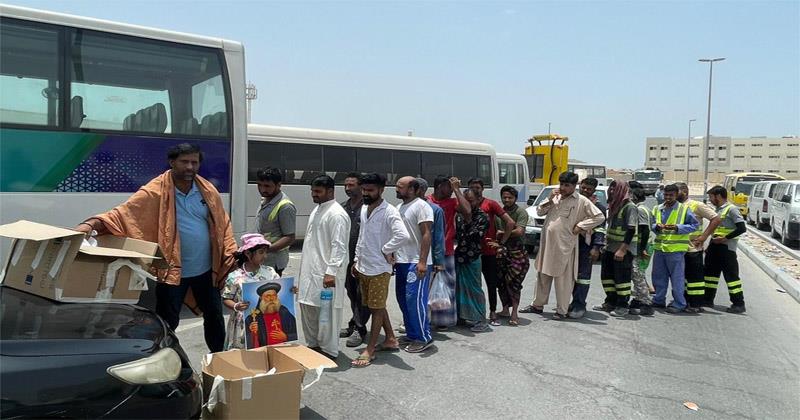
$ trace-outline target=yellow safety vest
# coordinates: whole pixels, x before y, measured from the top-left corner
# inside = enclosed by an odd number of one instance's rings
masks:
[[[663,231],[657,233],[654,242],[654,250],[666,253],[687,252],[689,248],[690,238],[689,234],[668,233]],[[684,224],[686,215],[689,207],[679,202],[677,209],[672,211],[665,224],[677,225]],[[657,224],[661,223],[661,209],[659,205],[653,208],[653,213]]]
[[[733,228],[729,228],[723,227],[721,223],[714,231],[714,235],[724,237],[736,230]],[[733,205],[727,202],[720,210],[718,214],[721,220],[724,221],[727,216],[729,211]]]
[[[704,230],[702,219],[696,216],[698,218],[699,222],[697,229],[689,234],[691,240],[695,239],[703,234]],[[689,199],[684,204],[688,206],[690,210],[692,210],[693,214],[697,215],[696,210],[700,204],[698,201]]]
[[[623,217],[625,210],[630,207],[634,207],[633,211],[638,211],[635,205],[629,202],[621,209],[620,209],[615,217],[618,223],[614,226],[609,225],[606,235],[607,239],[614,242],[623,242],[627,230],[623,227],[624,225]],[[638,232],[634,237],[632,241],[634,243],[638,242]],[[637,221],[638,219],[638,213],[637,215]],[[636,229],[639,226],[635,226]]]
[[[276,220],[278,216],[280,210],[284,205],[289,204],[294,204],[289,198],[284,198],[277,203],[273,208],[269,214],[267,218],[267,222],[272,222]],[[280,238],[280,236],[266,235],[264,235],[268,241],[273,242]]]

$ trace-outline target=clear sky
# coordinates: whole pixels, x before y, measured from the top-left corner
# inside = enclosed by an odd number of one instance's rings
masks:
[[[639,167],[643,161],[646,136],[686,137],[689,119],[696,118],[692,135],[705,134],[708,78],[708,65],[696,62],[702,57],[727,57],[714,67],[712,136],[800,135],[800,1],[708,2],[310,2],[178,1],[48,1],[2,0],[7,3],[237,40],[246,44],[247,78],[258,86],[259,96],[253,107],[253,123],[399,134],[412,130],[419,136],[474,140],[492,143],[500,152],[522,153],[526,137],[547,132],[548,121],[556,132],[571,137],[571,157],[615,167]]]

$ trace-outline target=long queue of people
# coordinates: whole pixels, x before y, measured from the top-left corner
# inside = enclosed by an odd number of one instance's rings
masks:
[[[559,178],[560,185],[535,211],[545,217],[540,246],[535,262],[537,273],[534,302],[520,310],[521,289],[530,265],[523,238],[528,212],[516,205],[518,192],[511,186],[501,188],[501,204],[483,196],[484,181],[473,177],[463,189],[461,179],[443,175],[435,178],[431,195],[427,180],[406,175],[396,180],[397,207],[382,199],[387,180],[382,174],[349,173],[344,183],[348,199],[338,204],[334,199],[335,180],[324,174],[313,179],[309,191],[316,206],[310,215],[294,287],[306,345],[335,359],[342,337],[351,348],[368,343],[353,365],[359,367],[369,366],[378,352],[403,350],[413,354],[427,351],[433,343],[431,328],[446,329],[461,324],[476,332],[488,332],[505,318],[508,326],[518,326],[519,313],[543,313],[554,284],[556,299],[555,319],[579,318],[585,315],[593,261],[600,260],[605,301],[595,309],[611,312],[614,316],[653,315],[653,307],[665,307],[668,313],[700,312],[703,305],[712,305],[720,273],[724,273],[732,301],[731,312],[745,312],[736,259],[736,237],[744,232],[744,223],[735,206],[726,203],[726,190],[716,186],[707,193],[716,210],[689,198],[685,184],[665,187],[665,202],[650,211],[643,206],[644,191],[634,183],[611,183],[607,211],[592,198],[598,181],[588,178],[577,188],[578,175],[566,171]],[[289,262],[289,247],[295,240],[296,207],[281,189],[282,171],[272,167],[257,171],[258,190],[262,198],[254,233],[244,235],[238,248],[218,192],[211,183],[197,174],[204,155],[196,145],[181,144],[167,152],[170,169],[148,183],[121,205],[83,221],[75,228],[89,235],[108,234],[131,237],[159,243],[169,268],[157,271],[156,311],[174,331],[178,325],[182,303],[203,314],[205,339],[210,352],[243,346],[248,332],[265,345],[298,339],[285,333],[294,321],[278,299],[274,284],[259,289],[264,320],[242,320],[247,304],[241,297],[242,282],[280,278]],[[395,275],[395,295],[404,319],[397,336],[386,309],[391,275]],[[656,293],[652,298],[645,277],[649,242],[654,247],[652,279]],[[349,298],[352,315],[343,330],[345,293]],[[233,311],[225,328],[222,305]],[[666,294],[671,284],[673,300],[667,307]],[[710,238],[704,266],[702,256],[705,242]],[[711,221],[704,230],[700,218]]]

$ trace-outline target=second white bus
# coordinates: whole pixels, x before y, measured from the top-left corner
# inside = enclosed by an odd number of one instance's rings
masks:
[[[469,179],[475,177],[481,178],[485,184],[484,196],[498,200],[499,194],[496,153],[492,146],[485,143],[404,136],[335,131],[250,124],[248,128],[249,145],[248,152],[247,223],[250,230],[256,231],[256,218],[261,202],[256,175],[258,170],[267,166],[282,169],[284,178],[281,190],[295,203],[297,210],[296,238],[303,239],[310,213],[314,206],[310,196],[310,181],[320,174],[327,174],[336,181],[336,200],[340,202],[347,199],[342,185],[348,173],[381,173],[387,177],[387,187],[382,197],[392,204],[399,203],[393,186],[400,177],[409,175],[426,178],[432,186],[434,178],[439,175],[452,175],[460,178],[465,188]]]

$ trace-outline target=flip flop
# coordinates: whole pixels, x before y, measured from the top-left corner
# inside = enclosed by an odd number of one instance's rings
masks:
[[[397,347],[393,347],[385,346],[381,343],[380,343],[376,345],[375,350],[377,352],[392,352],[390,353],[399,352],[400,350],[399,344]]]
[[[352,361],[351,364],[352,367],[361,368],[369,366],[375,360],[376,356],[372,355],[373,356],[367,356],[366,354],[362,353],[362,354]],[[356,363],[358,362],[367,362],[365,363]]]
[[[509,326],[513,326],[515,327],[519,325],[519,324],[518,320],[509,319],[508,324]]]
[[[530,305],[526,307],[519,310],[520,313],[534,313],[539,314],[543,313],[543,309],[539,309],[533,306],[534,305]]]

